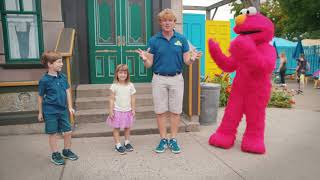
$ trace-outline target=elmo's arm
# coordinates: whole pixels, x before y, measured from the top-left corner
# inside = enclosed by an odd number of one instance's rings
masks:
[[[220,68],[225,72],[232,72],[236,70],[237,68],[237,64],[234,60],[232,56],[228,57],[225,55],[223,53],[220,48],[218,43],[215,42],[211,39],[210,38],[208,42],[209,50],[210,54],[212,58],[213,58],[215,62],[218,66]]]

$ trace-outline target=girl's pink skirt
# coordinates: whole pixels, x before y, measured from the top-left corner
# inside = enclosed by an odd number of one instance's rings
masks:
[[[132,113],[132,111],[125,111],[127,112],[118,111],[114,110],[114,114],[113,117],[111,117],[109,116],[106,120],[106,122],[110,127],[115,128],[130,128],[132,125],[134,121],[134,117]]]

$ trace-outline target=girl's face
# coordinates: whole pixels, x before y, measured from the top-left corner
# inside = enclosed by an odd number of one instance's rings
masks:
[[[128,74],[127,71],[119,71],[117,75],[118,75],[118,78],[120,82],[124,82],[127,78]]]
[[[56,72],[60,72],[62,70],[63,64],[62,59],[59,59],[55,61],[51,64],[52,63],[48,63],[48,65],[49,69]]]

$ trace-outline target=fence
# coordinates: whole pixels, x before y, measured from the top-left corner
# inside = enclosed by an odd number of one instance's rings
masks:
[[[317,45],[313,46],[304,46],[304,51],[305,57],[308,62],[310,66],[310,70],[307,73],[307,75],[311,75],[320,68],[320,45]],[[287,59],[287,69],[286,74],[289,75],[294,74],[297,65],[297,61],[296,60],[293,56],[295,49],[295,47],[277,47],[277,51],[279,52],[279,56],[283,51],[286,55]],[[277,58],[276,67],[275,71],[277,71],[279,68],[279,58]]]

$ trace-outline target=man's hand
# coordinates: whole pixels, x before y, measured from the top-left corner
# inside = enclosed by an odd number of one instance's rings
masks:
[[[139,49],[135,51],[135,52],[139,54],[139,56],[144,60],[142,61],[146,61],[151,58],[152,55],[151,54],[150,52],[149,54],[150,48],[147,49],[147,51],[141,50],[139,47]]]
[[[202,54],[202,52],[200,51],[198,51],[194,48],[193,48],[190,53],[191,55],[190,54],[191,57],[190,58],[191,62],[195,62],[197,60],[201,58]]]
[[[41,114],[40,112],[38,115],[38,120],[39,122],[43,122],[44,121],[43,116],[42,112]]]

